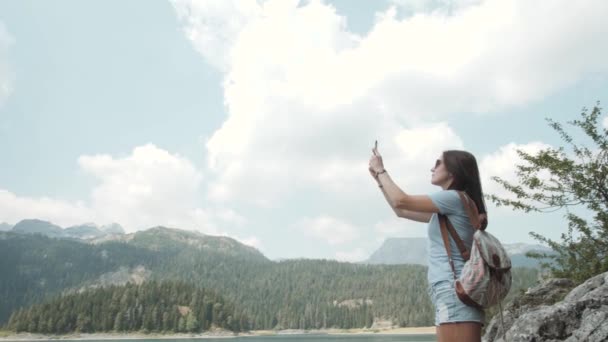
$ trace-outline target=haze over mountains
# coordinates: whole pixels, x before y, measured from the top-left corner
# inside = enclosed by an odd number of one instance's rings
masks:
[[[0,223],[0,231],[10,231],[22,234],[41,234],[53,238],[67,238],[83,240],[92,243],[98,243],[113,240],[126,240],[133,234],[126,234],[122,226],[116,223],[103,226],[99,226],[93,223],[87,223],[80,225],[63,228],[50,222],[36,219],[27,219],[19,222],[14,226],[4,223]],[[380,264],[393,265],[406,264],[427,265],[427,253],[428,242],[426,238],[387,238],[379,248],[371,254],[369,258],[360,262],[366,264]],[[546,246],[521,243],[505,244],[504,245],[512,259],[513,267],[532,267],[536,269],[539,265],[539,261],[525,256],[527,252],[551,253],[551,249]],[[204,235],[194,232],[188,232],[198,236]]]
[[[93,223],[87,223],[80,225],[67,227],[65,229],[50,222],[36,219],[24,219],[12,227],[5,223],[0,224],[1,230],[6,231],[11,231],[16,233],[29,234],[40,234],[54,238],[72,238],[84,240],[99,238],[104,236],[125,234],[124,229],[119,224],[115,223],[103,226],[98,226]]]
[[[0,223],[0,231],[6,231],[11,230],[13,226],[9,224],[5,223]]]
[[[427,265],[427,254],[428,240],[425,238],[387,238],[384,242],[364,263],[373,264],[386,264],[390,265],[399,264],[410,264]],[[511,258],[513,267],[531,267],[535,268],[539,267],[539,260],[526,257],[526,253],[531,251],[543,253],[551,253],[552,249],[539,245],[519,243],[513,244],[503,244]]]
[[[23,220],[7,231],[0,232],[0,304],[0,326],[21,308],[25,308],[76,292],[91,291],[112,285],[144,284],[150,281],[163,282],[176,281],[215,291],[236,305],[236,310],[247,318],[247,325],[253,329],[304,329],[328,327],[360,327],[382,321],[401,326],[418,326],[432,324],[433,311],[426,291],[426,267],[419,265],[395,265],[341,262],[330,260],[299,259],[276,261],[269,260],[259,250],[228,237],[207,235],[197,232],[161,227],[156,227],[128,234],[117,225],[101,227],[91,224],[62,228],[49,222],[38,220]],[[529,268],[514,269],[512,294],[531,286],[539,276],[537,270]],[[422,252],[408,247],[403,254],[421,254]],[[396,253],[399,253],[399,243],[395,243]],[[421,241],[414,240],[414,245],[421,245]],[[385,254],[381,249],[376,255]]]
[[[96,239],[87,241],[71,238],[51,238],[40,234],[41,222],[34,222],[36,234],[18,233],[25,231],[25,223],[16,231],[0,232],[0,303],[0,326],[8,321],[18,310],[75,292],[94,291],[102,286],[122,286],[128,283],[144,284],[150,281],[163,282],[183,282],[201,288],[214,290],[238,306],[238,312],[248,317],[248,326],[253,329],[286,328],[299,329],[328,326],[345,327],[360,326],[362,319],[372,323],[374,317],[388,319],[396,324],[425,325],[430,322],[432,311],[425,290],[425,268],[417,265],[365,265],[323,260],[288,260],[277,262],[269,260],[257,250],[228,237],[209,236],[194,232],[162,227],[157,227],[131,234],[116,235],[114,239],[103,241]],[[56,227],[51,227],[50,233],[58,234]],[[523,278],[535,279],[533,273]],[[189,306],[187,301],[179,306]]]

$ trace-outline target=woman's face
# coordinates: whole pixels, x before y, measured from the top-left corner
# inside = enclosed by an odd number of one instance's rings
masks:
[[[444,189],[447,189],[451,183],[453,178],[445,166],[443,160],[443,156],[440,156],[437,160],[434,167],[430,169],[432,173],[431,183],[434,185],[440,186]]]

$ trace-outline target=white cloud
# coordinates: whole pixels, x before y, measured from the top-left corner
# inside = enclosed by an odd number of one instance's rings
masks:
[[[15,40],[6,29],[3,23],[0,20],[0,106],[9,95],[12,91],[13,74],[9,66],[8,59],[8,51],[9,47],[13,44]]]
[[[0,190],[0,221],[15,223],[24,218],[39,218],[64,226],[79,224],[92,221],[101,224],[118,222],[129,232],[160,225],[203,232],[216,235],[229,229],[243,226],[247,220],[229,207],[202,206],[204,198],[201,186],[203,176],[188,159],[168,152],[151,144],[135,147],[130,154],[119,158],[108,155],[80,156],[78,162],[83,171],[94,176],[100,183],[92,189],[90,203],[74,203],[48,198],[30,198],[18,196],[5,190]],[[246,241],[251,244],[260,244],[251,238]]]
[[[544,1],[532,5],[524,1],[462,1],[454,3],[458,11],[433,11],[402,19],[397,18],[394,9],[380,14],[372,30],[365,37],[348,32],[345,19],[330,6],[318,1],[216,2],[174,1],[174,6],[193,44],[204,57],[225,72],[224,97],[228,118],[207,142],[210,170],[215,177],[210,187],[210,198],[217,200],[240,199],[272,207],[282,196],[313,188],[349,196],[365,182],[368,152],[373,140],[380,139],[388,160],[399,160],[398,146],[407,146],[406,155],[416,159],[407,165],[409,169],[429,168],[436,155],[427,158],[426,153],[439,146],[458,148],[462,143],[446,124],[437,124],[427,132],[422,128],[448,114],[498,110],[535,101],[582,78],[588,73],[608,71],[608,47],[586,48],[589,42],[602,42],[608,31],[604,21],[608,3],[598,2]],[[420,130],[418,139],[403,135],[410,129]],[[584,25],[574,25],[572,19],[584,21]],[[434,131],[448,135],[433,136]]]
[[[294,225],[296,229],[303,232],[307,235],[325,241],[331,245],[338,245],[353,241],[359,237],[359,229],[351,224],[327,215],[323,215],[315,218],[304,218]]]
[[[137,229],[147,228],[156,225],[167,225],[191,229],[197,228],[205,230],[210,228],[199,225],[205,224],[209,215],[206,211],[198,208],[196,204],[200,201],[199,188],[203,177],[188,160],[179,156],[175,156],[153,145],[149,144],[134,149],[131,155],[123,158],[116,159],[108,155],[85,156],[79,157],[79,164],[83,170],[97,177],[101,183],[92,191],[92,205],[104,221],[118,221],[125,226]]]
[[[218,0],[203,1],[171,0],[176,11],[178,18],[184,22],[184,33],[193,42],[196,49],[212,64],[221,69],[227,69],[226,56],[230,55],[234,43],[244,26],[259,15],[259,8],[256,0],[239,0],[239,2]]]
[[[419,126],[412,129],[405,129],[398,133],[394,140],[401,150],[404,158],[411,161],[419,161],[429,157],[433,158],[438,157],[441,152],[448,149],[463,149],[464,145],[461,139],[445,122],[435,124]]]
[[[11,224],[15,224],[24,219],[39,219],[49,221],[62,226],[69,226],[89,222],[94,215],[94,212],[82,202],[73,203],[46,197],[35,198],[31,197],[19,196],[6,190],[0,189],[0,222],[6,222]]]
[[[151,144],[134,148],[132,155],[122,158],[114,158],[108,155],[86,156],[79,157],[79,163],[83,170],[97,177],[101,183],[92,191],[92,206],[101,221],[118,221],[128,229],[137,230],[159,225],[197,230],[210,234],[217,234],[221,223],[240,227],[246,220],[235,212],[226,208],[203,208],[199,206],[203,199],[201,184],[203,177],[190,161],[178,155],[174,155]]]
[[[603,124],[604,128],[608,130],[608,116],[606,116],[603,121]]]

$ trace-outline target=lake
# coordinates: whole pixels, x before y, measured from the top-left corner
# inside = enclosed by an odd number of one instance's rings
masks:
[[[436,335],[316,335],[309,334],[305,335],[292,335],[270,336],[243,337],[229,338],[180,339],[142,339],[132,340],[135,342],[185,342],[189,341],[208,342],[220,342],[235,341],[244,342],[248,341],[255,342],[340,342],[345,341],[368,342],[419,342],[436,341]],[[108,340],[87,340],[84,342],[108,342]]]

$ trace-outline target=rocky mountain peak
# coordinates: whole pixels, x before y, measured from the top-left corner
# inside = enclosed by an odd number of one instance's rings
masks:
[[[42,234],[51,237],[61,237],[63,234],[63,230],[62,228],[47,221],[36,219],[24,219],[16,224],[12,229],[13,232],[28,234]]]

